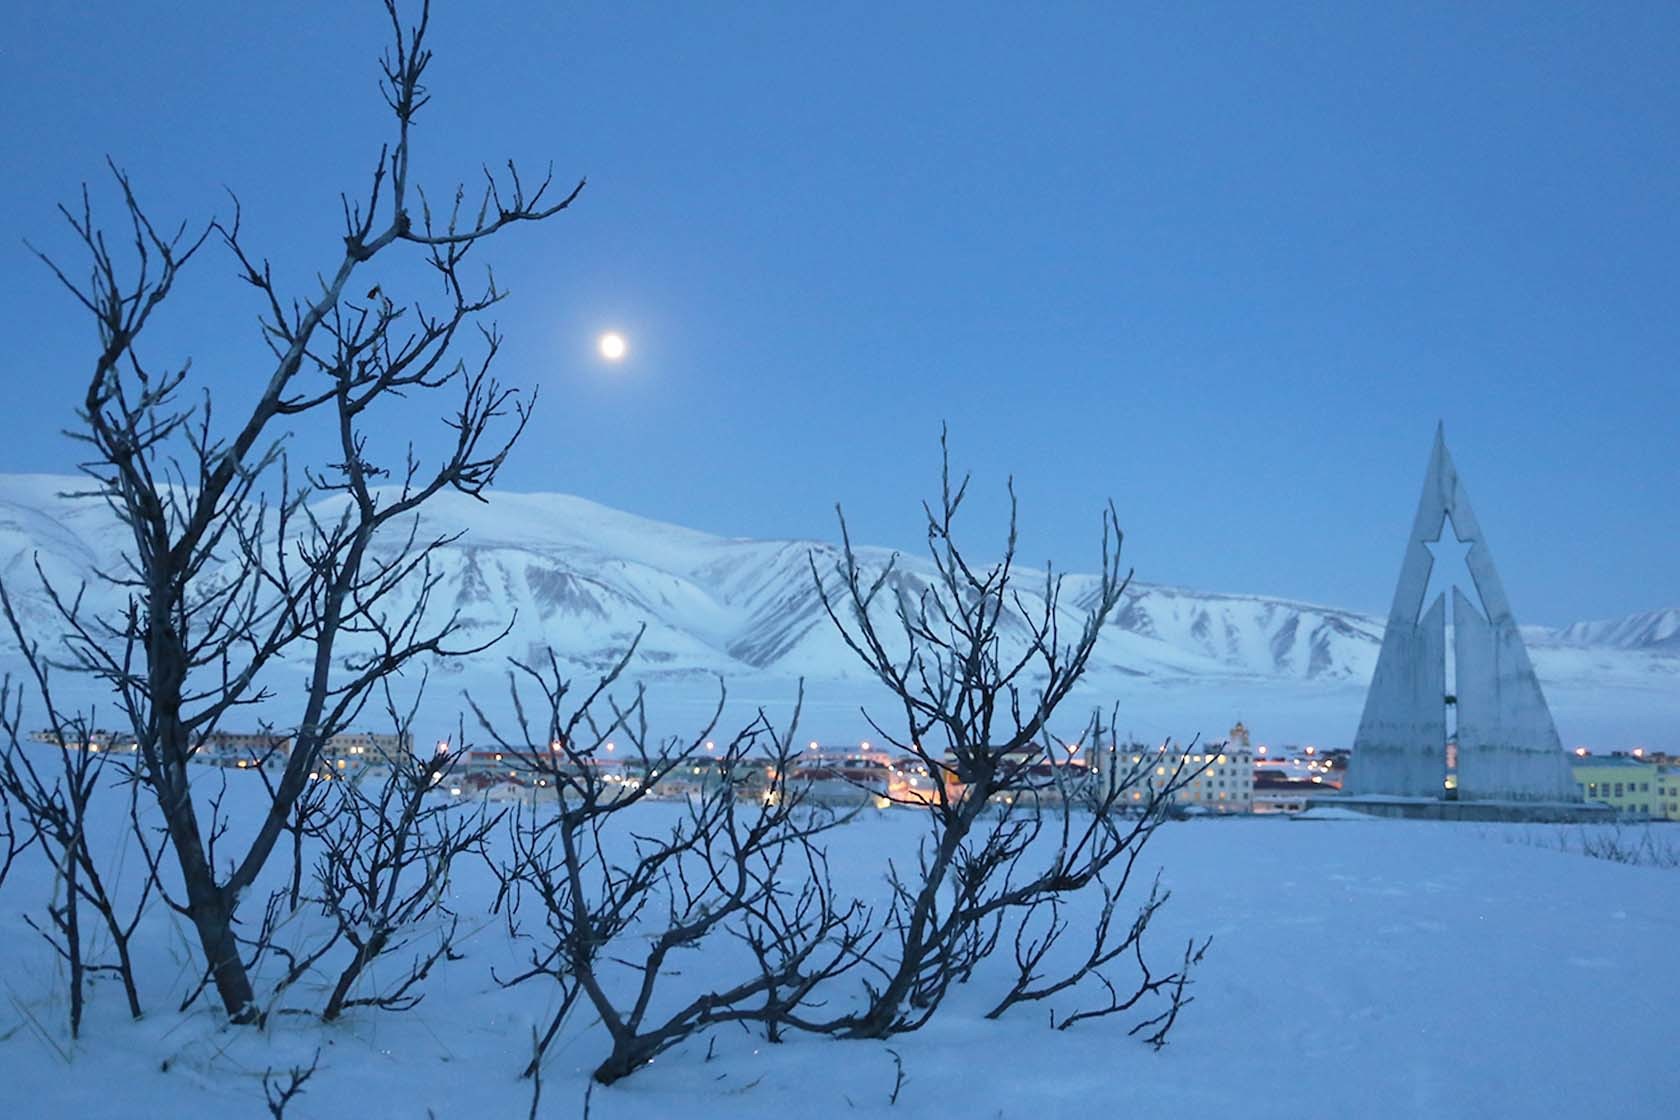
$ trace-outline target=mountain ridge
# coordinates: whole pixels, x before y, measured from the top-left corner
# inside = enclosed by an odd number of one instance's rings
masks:
[[[420,513],[422,535],[461,535],[439,553],[441,582],[433,597],[457,611],[468,638],[490,635],[512,622],[510,641],[493,656],[522,656],[546,645],[579,664],[599,665],[646,627],[636,667],[654,675],[771,673],[815,679],[854,679],[864,672],[826,616],[811,575],[811,560],[832,589],[840,550],[833,542],[724,537],[640,517],[578,496],[558,493],[500,491],[483,503],[455,493],[441,494]],[[1134,678],[1225,678],[1350,682],[1368,677],[1380,643],[1384,620],[1362,612],[1295,599],[1136,581],[1128,589],[1100,637],[1090,671]],[[90,577],[98,558],[121,554],[123,529],[98,500],[63,496],[86,483],[75,476],[0,475],[0,571],[33,624],[51,626],[50,608],[34,587],[33,558],[58,582]],[[1583,672],[1645,678],[1680,670],[1680,607],[1554,628],[1525,627],[1544,676],[1573,678]],[[933,576],[928,560],[879,548],[859,548],[859,560],[874,572],[898,554],[898,581],[912,595]],[[1067,575],[1060,610],[1072,625],[1095,591],[1095,576]],[[1043,609],[1042,591],[1030,572],[1022,571],[1023,600],[1029,610]],[[98,607],[111,589],[94,584],[92,603]],[[344,499],[327,498],[323,512]]]

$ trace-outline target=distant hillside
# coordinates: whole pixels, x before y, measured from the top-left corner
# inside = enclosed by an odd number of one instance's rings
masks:
[[[1680,651],[1680,607],[1641,613],[1617,619],[1577,623],[1561,628],[1556,634],[1560,641],[1586,646],[1605,646],[1619,649]]]
[[[489,637],[516,618],[510,640],[484,656],[484,669],[546,645],[580,666],[603,665],[646,625],[637,672],[664,677],[769,674],[819,681],[858,679],[860,668],[825,617],[811,577],[810,558],[827,577],[839,551],[827,542],[727,539],[626,514],[580,498],[557,494],[501,492],[486,504],[448,493],[427,506],[422,531],[464,534],[441,555],[443,582],[433,594],[437,608],[458,611],[468,637]],[[1382,619],[1341,609],[1287,600],[1137,582],[1105,629],[1090,670],[1094,676],[1167,681],[1222,680],[1357,683],[1369,676],[1382,637]],[[32,627],[49,634],[55,621],[31,570],[37,559],[52,578],[71,588],[124,550],[123,532],[100,502],[58,496],[79,486],[73,477],[0,475],[0,571]],[[1548,682],[1587,683],[1604,678],[1655,680],[1680,668],[1680,607],[1556,630],[1529,629],[1538,669]],[[1069,627],[1092,591],[1091,577],[1070,576],[1064,602]],[[900,585],[913,592],[932,572],[925,560],[909,555],[900,561]],[[114,588],[92,581],[88,605],[115,607]],[[1021,581],[1027,609],[1040,607],[1031,578]],[[870,548],[863,559],[877,569],[891,554]],[[474,666],[444,665],[451,672],[474,671]]]

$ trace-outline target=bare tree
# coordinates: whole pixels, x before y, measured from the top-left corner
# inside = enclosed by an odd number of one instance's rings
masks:
[[[500,740],[536,777],[539,799],[513,819],[513,864],[499,869],[503,884],[500,905],[512,915],[533,905],[545,929],[525,971],[504,981],[508,985],[545,977],[560,985],[559,1007],[537,1045],[526,1075],[535,1077],[544,1053],[580,996],[592,1007],[610,1039],[610,1052],[593,1073],[604,1085],[628,1076],[667,1049],[720,1023],[758,1024],[770,1031],[790,1020],[822,984],[858,964],[872,935],[865,906],[837,900],[818,838],[846,818],[807,810],[799,786],[790,783],[793,726],[778,731],[762,713],[724,744],[710,739],[724,702],[697,737],[656,741],[648,734],[643,693],[621,707],[606,692],[634,653],[634,645],[573,711],[568,709],[570,688],[552,657],[546,666],[516,665],[513,705],[519,715],[520,737]],[[729,940],[745,947],[752,964],[734,975],[716,969],[704,992],[670,1009],[654,998],[675,954],[705,946],[714,957]],[[662,833],[628,828],[622,814],[681,778],[686,787],[677,821]],[[609,735],[625,743],[626,771],[605,764]],[[521,682],[542,696],[537,722],[528,718]],[[604,696],[611,718],[593,716]]]
[[[869,719],[876,733],[933,777],[932,787],[912,802],[926,812],[928,831],[913,868],[888,867],[892,904],[885,918],[888,955],[872,961],[862,1009],[794,1025],[843,1036],[880,1038],[921,1027],[936,1012],[952,984],[968,980],[995,948],[1006,924],[1016,922],[1020,977],[994,1012],[1062,991],[1099,970],[1141,943],[1142,930],[1159,902],[1145,903],[1130,936],[1111,944],[1110,919],[1139,853],[1174,797],[1203,767],[1186,765],[1183,753],[1169,769],[1151,758],[1101,780],[1069,760],[1082,748],[1093,753],[1114,734],[1098,714],[1067,744],[1052,736],[1052,719],[1088,666],[1102,626],[1119,603],[1131,576],[1120,565],[1121,532],[1112,506],[1104,512],[1100,570],[1067,634],[1062,577],[1047,570],[1034,598],[1017,588],[1015,492],[1002,559],[988,566],[971,564],[956,541],[955,528],[969,478],[953,481],[943,435],[944,464],[939,505],[924,507],[934,575],[924,581],[900,570],[896,557],[872,573],[858,560],[841,513],[844,550],[831,574],[811,560],[812,577],[832,622],[855,653],[887,688],[896,706],[894,725]],[[1090,958],[1062,982],[1045,985],[1038,971],[1064,930],[1062,901],[1094,884],[1107,895]],[[1028,924],[1046,915],[1051,932],[1034,939]],[[1103,880],[1117,865],[1121,872],[1111,888]]]
[[[393,42],[382,60],[384,97],[394,117],[394,137],[378,153],[366,195],[344,201],[343,251],[310,293],[291,298],[242,237],[238,212],[195,233],[159,231],[124,173],[113,166],[132,252],[125,259],[94,220],[88,196],[63,212],[87,259],[85,271],[45,261],[94,321],[100,341],[74,434],[88,445],[88,493],[106,501],[131,536],[126,556],[99,576],[127,597],[117,617],[93,616],[70,590],[46,586],[67,634],[65,662],[109,685],[140,749],[142,775],[162,811],[184,889],[183,913],[191,921],[222,1004],[233,1021],[250,1023],[260,1017],[236,933],[236,912],[294,816],[324,743],[354,720],[378,685],[421,657],[472,653],[485,644],[459,645],[456,620],[432,618],[433,555],[453,537],[420,535],[418,512],[445,489],[481,498],[529,416],[529,403],[489,374],[501,337],[480,318],[505,295],[488,274],[480,286],[465,275],[471,251],[508,226],[543,221],[569,206],[584,185],[554,196],[551,175],[531,185],[514,168],[487,179],[475,204],[458,189],[449,205],[436,210],[410,178],[411,128],[430,95],[422,81],[430,59],[427,7],[409,26],[386,0]],[[187,367],[157,367],[137,345],[182,272],[209,242],[226,249],[263,309],[259,322],[268,353],[254,403],[229,426],[186,395]],[[229,716],[270,701],[294,705],[285,725],[294,744],[265,812],[225,863],[210,848],[224,826],[190,782],[188,763]],[[428,463],[413,444],[379,455],[368,440],[397,398],[452,391],[457,400],[442,420],[450,431],[439,459]],[[369,262],[415,253],[439,282],[442,306],[400,305],[375,284],[360,296]],[[291,471],[285,433],[307,421],[335,434],[333,461]],[[271,674],[290,655],[307,666],[303,688],[276,696]],[[468,334],[477,334],[478,354],[469,362],[458,355]]]

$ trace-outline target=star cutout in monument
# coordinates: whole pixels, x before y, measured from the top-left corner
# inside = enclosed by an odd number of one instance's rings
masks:
[[[1448,595],[1447,613],[1449,620],[1453,610],[1453,600],[1449,593],[1455,586],[1461,589],[1469,602],[1485,620],[1486,614],[1484,605],[1467,562],[1468,553],[1475,547],[1475,541],[1461,539],[1449,513],[1443,520],[1441,531],[1435,540],[1424,542],[1431,554],[1431,564],[1428,582],[1419,614],[1420,618],[1432,607],[1437,598],[1443,595]]]

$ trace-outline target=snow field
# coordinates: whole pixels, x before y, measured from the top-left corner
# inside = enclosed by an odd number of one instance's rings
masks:
[[[1173,895],[1150,928],[1149,960],[1169,970],[1190,935],[1215,937],[1169,1045],[1158,1053],[1125,1033],[1137,1018],[1113,1017],[1052,1031],[1045,1004],[1018,1006],[997,1023],[983,1020],[1011,970],[1007,934],[996,959],[954,994],[926,1030],[881,1044],[795,1037],[777,1046],[735,1027],[683,1044],[628,1080],[591,1093],[592,1117],[984,1116],[1045,1117],[1158,1113],[1242,1116],[1670,1116],[1680,1095],[1680,1070],[1662,1057],[1680,1044],[1680,962],[1671,951],[1680,928],[1680,872],[1611,863],[1557,850],[1562,831],[1533,826],[1275,818],[1206,820],[1163,825],[1142,857],[1128,899],[1140,904],[1156,867]],[[320,1069],[287,1116],[527,1116],[532,1085],[517,1078],[555,995],[541,980],[505,991],[490,976],[518,968],[530,946],[488,913],[496,883],[485,868],[462,862],[450,886],[450,904],[476,932],[463,944],[465,958],[434,971],[421,1006],[407,1014],[357,1010],[330,1027],[305,1014],[275,1014],[264,1031],[226,1029],[205,1003],[182,1015],[174,1008],[194,979],[195,955],[181,920],[156,906],[136,948],[147,1018],[131,1024],[113,980],[96,981],[81,1042],[66,1039],[61,979],[51,953],[21,918],[39,912],[52,886],[46,869],[31,857],[0,890],[0,1114],[22,1117],[263,1116],[262,1075],[321,1057]],[[912,859],[923,825],[914,812],[871,813],[830,835],[834,882],[842,893],[880,900],[886,861]],[[581,1115],[590,1070],[606,1050],[589,1011],[579,1006],[545,1063],[539,1116]],[[717,939],[673,959],[660,998],[684,1000],[742,965],[739,948]],[[256,815],[258,783],[230,776],[228,802],[238,830]],[[681,806],[653,802],[636,808],[625,826],[652,833],[670,825]],[[108,791],[99,842],[115,867],[125,841]],[[282,1005],[320,1008],[328,977],[295,988]],[[1075,928],[1096,909],[1094,892],[1073,909]],[[895,1050],[906,1078],[896,1106],[889,1104],[896,1068]],[[286,929],[300,943],[312,935],[308,915]],[[1065,994],[1053,1006],[1072,1011],[1082,1000]],[[533,911],[522,932],[541,934]]]

